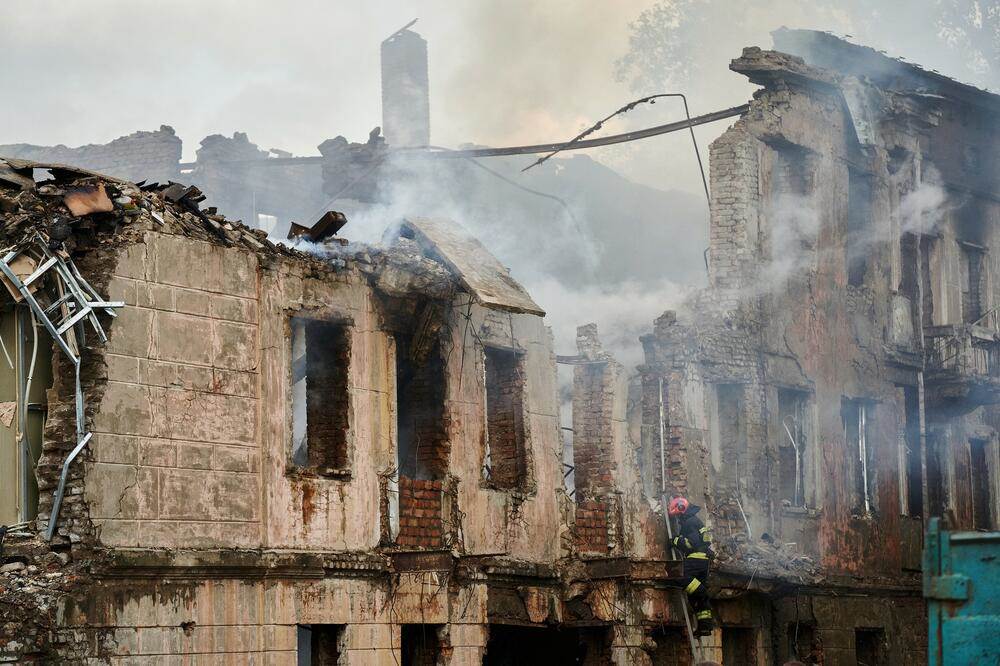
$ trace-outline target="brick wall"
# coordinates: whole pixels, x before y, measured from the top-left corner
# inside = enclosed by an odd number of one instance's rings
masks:
[[[517,486],[524,481],[526,469],[524,433],[524,409],[523,402],[524,380],[521,355],[511,350],[489,348],[485,350],[486,368],[487,432],[491,466],[490,481],[499,487],[509,488]]]
[[[171,127],[165,125],[156,131],[141,131],[118,138],[106,144],[93,144],[72,148],[63,145],[51,146],[39,146],[27,144],[16,144],[0,145],[0,155],[44,162],[53,162],[69,164],[86,168],[124,179],[135,181],[143,180],[164,182],[178,179],[182,147],[182,142]]]
[[[608,516],[606,502],[597,500],[584,500],[577,503],[575,514],[575,526],[574,530],[577,548],[583,553],[592,553],[605,554],[608,549]]]
[[[613,437],[614,369],[608,362],[577,366],[574,371],[572,422],[573,426],[573,455],[575,470],[576,495],[577,499],[597,497],[614,490],[614,471],[616,467]]]
[[[268,164],[269,151],[260,149],[245,133],[237,132],[231,137],[211,135],[203,139],[197,153],[197,162],[193,171],[185,176],[185,180],[197,185],[207,196],[206,205],[216,206],[231,219],[239,219],[252,226],[256,226],[255,213],[262,213],[279,217],[279,227],[272,232],[282,236],[289,219],[309,226],[315,223],[329,199],[322,191],[322,166],[317,164]]]
[[[747,272],[755,263],[755,245],[757,232],[759,192],[757,187],[758,165],[757,142],[746,134],[738,124],[710,145],[710,178],[713,198],[710,219],[709,275],[712,286],[722,289],[735,289],[746,285]]]
[[[396,544],[402,547],[429,548],[441,548],[444,544],[444,535],[442,509],[442,482],[437,480],[414,479],[404,476],[399,477],[399,532]]]

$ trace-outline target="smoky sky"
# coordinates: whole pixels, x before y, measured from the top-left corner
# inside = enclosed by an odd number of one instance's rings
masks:
[[[0,4],[0,42],[6,47],[0,73],[0,143],[67,144],[102,143],[135,130],[171,125],[184,141],[185,159],[193,159],[199,141],[208,134],[242,131],[263,148],[280,148],[301,155],[315,154],[320,141],[338,135],[361,141],[381,121],[378,53],[381,40],[416,17],[415,29],[429,41],[432,141],[452,148],[464,144],[504,145],[564,140],[631,99],[667,90],[637,89],[616,78],[615,62],[628,52],[630,26],[655,0],[467,0],[402,0],[265,2],[260,0],[91,0],[85,3],[50,0],[6,0]],[[700,32],[691,47],[704,75],[682,84],[694,115],[746,102],[754,87],[727,68],[745,45],[771,46],[769,32],[782,25],[860,35],[875,46],[900,45],[900,40],[880,42],[881,29],[855,25],[855,16],[830,2],[790,0],[734,3],[732,15],[718,11],[719,0],[672,0],[687,11],[712,17],[711,29]],[[589,152],[592,156],[644,184],[698,192],[700,184],[689,136],[681,133]],[[608,133],[682,118],[676,102],[637,110],[606,125]],[[921,40],[909,60],[935,65],[938,46]],[[721,122],[696,130],[704,149],[729,123]],[[938,0],[915,0],[911,14]],[[882,0],[873,6],[898,4],[898,0]]]

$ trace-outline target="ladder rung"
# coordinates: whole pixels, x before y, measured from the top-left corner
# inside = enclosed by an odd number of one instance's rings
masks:
[[[45,314],[48,315],[56,309],[61,305],[70,299],[72,295],[67,293],[49,306],[44,310]]]
[[[57,332],[61,335],[67,331],[81,319],[86,316],[91,312],[91,308],[87,306],[84,306],[72,316],[58,327]]]
[[[33,273],[23,280],[23,285],[28,286],[40,277],[52,267],[58,260],[56,257],[51,257],[40,265]]]

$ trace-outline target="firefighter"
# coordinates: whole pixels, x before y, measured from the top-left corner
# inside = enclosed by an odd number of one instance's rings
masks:
[[[711,549],[711,535],[709,530],[697,516],[700,507],[689,503],[687,499],[680,497],[673,497],[668,506],[669,515],[676,518],[679,526],[678,532],[671,542],[684,556],[682,584],[689,600],[697,621],[696,635],[701,636],[710,635],[716,628],[706,587],[710,571],[710,565],[716,554]]]

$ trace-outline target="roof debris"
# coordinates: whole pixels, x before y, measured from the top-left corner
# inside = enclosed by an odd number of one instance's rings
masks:
[[[322,242],[332,237],[347,224],[347,219],[342,212],[335,211],[326,211],[312,227],[308,227],[292,222],[287,236],[288,240],[301,239],[317,243]]]

